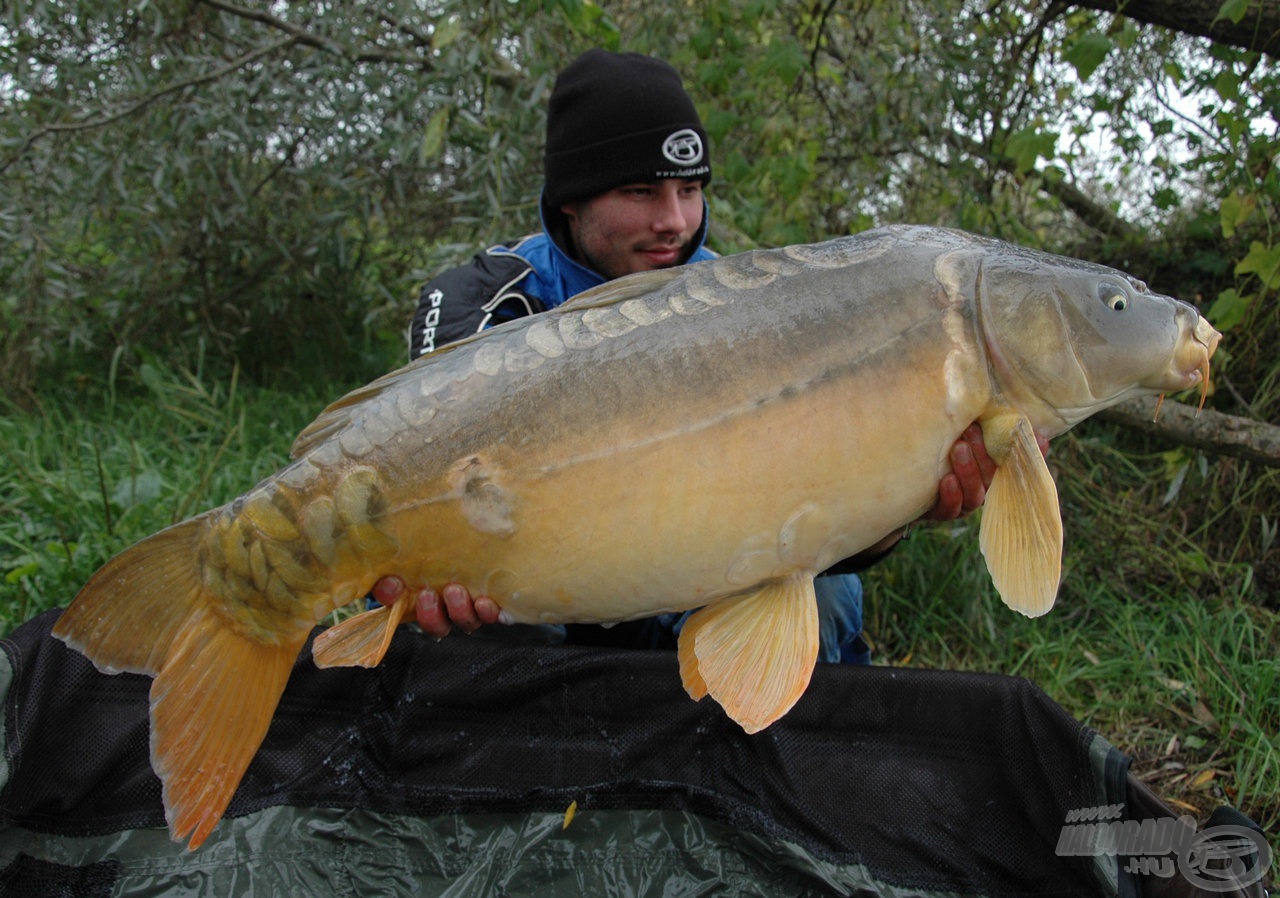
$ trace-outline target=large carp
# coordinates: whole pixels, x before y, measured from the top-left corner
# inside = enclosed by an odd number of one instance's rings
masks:
[[[750,733],[786,713],[808,684],[819,644],[813,575],[917,518],[933,504],[950,448],[969,423],[980,420],[988,452],[1000,465],[987,497],[979,540],[995,585],[1008,605],[1030,616],[1048,611],[1059,585],[1062,532],[1055,486],[1036,443],[1131,395],[1203,385],[1219,335],[1194,309],[1111,269],[943,229],[899,226],[814,245],[759,251],[613,281],[545,314],[512,322],[418,360],[333,404],[298,438],[292,463],[231,503],[150,536],[114,558],[93,576],[55,626],[55,634],[105,670],[150,673],[152,750],[173,838],[198,846],[214,828],[263,738],[295,659],[315,624],[390,573],[436,589],[452,581],[494,598],[513,620],[526,622],[615,621],[699,607],[681,633],[678,656],[683,683],[695,699],[709,693]],[[321,665],[376,664],[410,605],[358,615],[321,635],[313,652]]]

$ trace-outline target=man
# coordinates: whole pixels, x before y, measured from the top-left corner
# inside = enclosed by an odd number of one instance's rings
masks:
[[[557,78],[549,104],[540,233],[481,252],[468,265],[445,272],[423,286],[409,333],[411,359],[503,321],[553,308],[578,293],[623,275],[714,258],[704,245],[707,229],[707,205],[702,191],[711,178],[706,132],[677,72],[665,63],[646,56],[591,50],[574,60]],[[862,590],[856,572],[881,558],[902,536],[897,533],[817,579],[822,660],[867,663],[870,653],[861,638]],[[939,502],[925,518],[948,521],[981,505],[994,470],[976,426],[970,427],[951,451],[952,472],[939,483]],[[440,590],[422,588],[417,598],[417,621],[428,633],[443,638],[454,624],[469,632],[484,624],[506,622],[496,603],[487,596],[472,597],[460,584],[442,584]],[[677,614],[610,629],[569,627],[569,641],[660,647],[672,645],[681,620]],[[386,577],[374,587],[374,598],[391,605],[406,587],[398,577]]]
[[[572,296],[625,274],[714,258],[703,246],[706,235],[706,205],[701,191],[711,178],[706,133],[677,73],[663,62],[643,56],[591,50],[574,60],[558,77],[549,103],[541,215],[544,230],[511,244],[493,247],[477,255],[470,264],[446,272],[424,285],[409,334],[411,359],[497,323],[556,307]]]

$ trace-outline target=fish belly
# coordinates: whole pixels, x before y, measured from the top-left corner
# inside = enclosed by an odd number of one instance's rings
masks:
[[[432,514],[407,529],[402,542],[421,549],[405,555],[411,578],[428,585],[459,581],[474,593],[491,595],[514,619],[524,622],[609,622],[698,607],[801,571],[815,573],[872,545],[927,510],[934,502],[949,448],[980,407],[983,395],[974,389],[971,402],[956,403],[956,384],[946,382],[944,354],[888,366],[876,364],[797,394],[710,419],[693,415],[661,434],[639,434],[624,426],[598,433],[593,445],[559,443],[558,450],[518,456],[498,449],[460,461],[456,468],[471,468],[486,498],[457,500],[431,503]]]

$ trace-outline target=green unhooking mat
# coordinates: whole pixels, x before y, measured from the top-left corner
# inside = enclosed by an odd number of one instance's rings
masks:
[[[1267,843],[1231,811],[1197,834],[1126,773],[1128,759],[1023,679],[977,674],[820,665],[805,696],[787,716],[763,732],[749,737],[708,700],[695,704],[681,690],[674,653],[512,645],[463,637],[438,641],[403,627],[383,664],[372,670],[317,670],[307,650],[301,655],[268,735],[223,820],[203,848],[191,853],[167,837],[158,781],[149,767],[147,716],[149,678],[136,675],[105,676],[48,635],[55,612],[34,619],[0,644],[3,756],[0,778],[0,895],[9,896],[531,896],[886,896],[1261,895]]]

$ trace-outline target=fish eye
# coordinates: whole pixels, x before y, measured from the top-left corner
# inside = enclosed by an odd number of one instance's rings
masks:
[[[1128,307],[1129,297],[1123,289],[1113,284],[1105,283],[1100,285],[1098,291],[1099,297],[1107,307],[1116,312],[1123,312]]]

